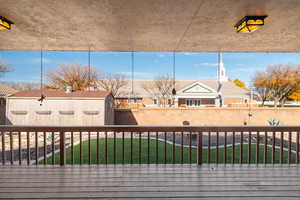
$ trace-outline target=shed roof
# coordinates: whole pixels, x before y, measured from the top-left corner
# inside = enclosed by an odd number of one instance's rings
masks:
[[[68,93],[67,93],[63,90],[45,90],[42,92],[46,97],[47,98],[104,98],[110,94],[109,92],[105,91],[76,91]],[[14,94],[10,95],[10,97],[39,97],[41,96],[41,90],[28,90],[24,91],[21,91]]]

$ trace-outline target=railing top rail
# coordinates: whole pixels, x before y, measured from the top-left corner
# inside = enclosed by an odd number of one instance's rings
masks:
[[[125,125],[117,125],[95,126],[16,126],[6,125],[4,126],[0,126],[0,132],[17,132],[21,131],[28,132],[102,132],[106,131],[123,132],[300,132],[300,126],[147,126]]]

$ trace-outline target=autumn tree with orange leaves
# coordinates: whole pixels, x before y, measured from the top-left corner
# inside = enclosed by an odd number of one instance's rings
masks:
[[[275,66],[270,66],[264,71],[257,71],[253,78],[253,84],[257,91],[261,97],[263,102],[267,100],[273,100],[276,107],[279,102],[282,106],[288,98],[294,93],[300,91],[300,67],[295,65],[273,65]]]

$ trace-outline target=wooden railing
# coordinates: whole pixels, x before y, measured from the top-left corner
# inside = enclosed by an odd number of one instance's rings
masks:
[[[64,127],[42,126],[0,126],[1,147],[1,161],[3,165],[8,164],[28,164],[26,165],[35,164],[58,164],[62,165],[69,164],[143,164],[160,163],[164,164],[195,163],[199,164],[206,163],[214,163],[218,164],[223,163],[241,164],[278,163],[284,164],[299,163],[299,143],[300,127],[281,126],[279,127],[252,127],[248,126],[240,127],[213,127],[179,126],[174,127],[154,126],[110,126],[88,127]]]

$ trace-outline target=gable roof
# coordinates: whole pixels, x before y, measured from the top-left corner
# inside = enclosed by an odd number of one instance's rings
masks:
[[[178,91],[177,90],[177,94],[184,94],[199,93],[197,94],[201,93],[203,94],[212,93],[216,93],[218,92],[214,89],[204,84],[199,81],[198,81],[196,82],[195,82],[183,88]]]
[[[110,95],[110,93],[106,91],[76,91],[68,93],[67,93],[63,90],[45,90],[42,92],[46,97],[47,98],[104,98],[109,95]],[[34,98],[41,97],[41,91],[42,90],[27,90],[25,91],[21,91],[11,95],[8,97],[21,97],[19,98],[26,97],[36,97]]]
[[[248,91],[237,86],[232,82],[228,81],[229,82],[223,82],[222,81],[220,89],[219,86],[220,86],[217,80],[176,80],[175,87],[176,91],[179,91],[196,83],[197,82],[207,86],[207,87],[211,88],[216,91],[221,93],[224,96],[229,96],[240,97],[249,96],[249,91]],[[152,91],[152,93],[149,93],[146,89],[145,91],[144,85],[150,84],[153,83],[153,80],[147,79],[136,79],[133,81],[134,87],[135,98],[136,97],[150,97],[161,94],[156,90]],[[120,88],[120,94],[116,97],[122,98],[126,98],[130,97],[131,91],[131,84],[127,84],[124,88]]]
[[[5,96],[16,93],[18,91],[13,88],[3,84],[0,84],[0,96]]]

